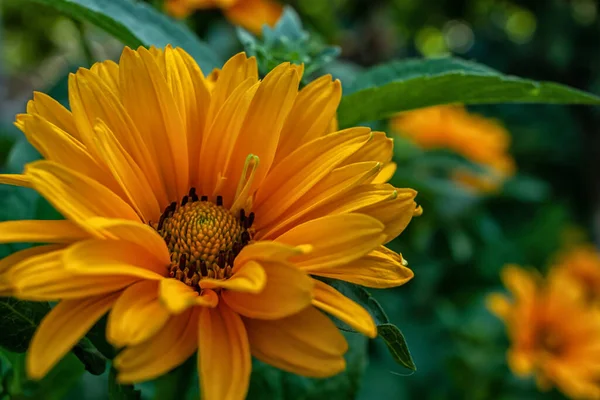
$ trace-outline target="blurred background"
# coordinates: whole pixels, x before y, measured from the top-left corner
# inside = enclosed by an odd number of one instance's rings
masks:
[[[361,399],[503,399],[564,398],[556,391],[538,393],[534,380],[514,378],[506,365],[505,355],[508,345],[503,324],[488,312],[483,301],[488,293],[502,289],[498,273],[507,262],[534,267],[543,272],[559,251],[585,243],[600,243],[600,108],[580,106],[528,105],[469,106],[469,111],[492,119],[506,131],[506,156],[514,160],[514,170],[490,191],[458,182],[456,169],[477,169],[478,162],[455,146],[428,148],[401,132],[406,126],[381,120],[373,124],[396,137],[396,159],[398,170],[391,183],[416,188],[424,211],[390,247],[402,253],[415,273],[415,278],[402,288],[374,292],[393,321],[403,330],[418,369],[414,374],[396,365],[380,341],[370,341],[366,372],[357,398]],[[483,63],[504,73],[538,80],[555,81],[600,95],[600,4],[595,0],[500,1],[494,0],[299,0],[287,2],[298,11],[307,29],[323,42],[341,47],[341,58],[325,69],[345,81],[362,68],[395,59],[453,55]],[[44,7],[21,0],[0,0],[0,171],[19,172],[24,163],[39,157],[12,126],[15,114],[23,111],[34,90],[43,91],[66,104],[66,77],[69,72],[98,60],[117,57],[123,46],[93,27],[79,23]],[[186,22],[225,58],[242,49],[234,30],[217,9],[194,13]],[[49,205],[26,190],[0,187],[0,219],[55,218],[54,212]],[[16,250],[17,246],[2,246],[0,257]]]

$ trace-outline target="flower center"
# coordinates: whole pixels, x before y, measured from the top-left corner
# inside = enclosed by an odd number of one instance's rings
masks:
[[[240,210],[239,216],[235,216],[227,209],[223,207],[223,198],[217,195],[215,203],[209,201],[207,196],[198,197],[193,187],[187,196],[184,196],[180,204],[174,202],[167,206],[158,223],[154,227],[164,239],[169,249],[171,261],[169,268],[170,276],[183,282],[199,291],[198,284],[203,278],[225,279],[231,276],[234,260],[244,246],[249,243],[253,235],[252,225],[254,218],[254,213],[246,215],[244,209]]]

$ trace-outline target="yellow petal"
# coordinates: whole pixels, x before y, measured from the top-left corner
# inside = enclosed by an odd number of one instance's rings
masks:
[[[188,192],[189,172],[187,143],[185,126],[167,83],[154,58],[147,49],[140,47],[137,52],[125,47],[120,62],[120,79],[122,100],[125,107],[141,134],[147,141],[150,148],[154,153],[169,199],[178,199]]]
[[[254,82],[258,82],[258,72],[256,60],[254,57],[247,58],[245,53],[238,53],[227,61],[218,74],[218,78],[212,91],[211,101],[206,123],[212,123],[217,114],[221,109],[226,100],[230,97],[233,91],[243,82],[250,78]],[[205,136],[204,140],[208,139]]]
[[[224,12],[228,19],[237,25],[239,25],[251,31],[256,34],[260,34],[263,25],[274,26],[281,15],[283,9],[280,3],[270,0],[247,0],[236,2],[233,6],[225,8]]]
[[[283,319],[271,321],[248,319],[244,320],[248,334],[252,355],[260,360],[285,371],[309,377],[328,377],[336,374],[344,370],[346,365],[343,356],[348,347],[344,338],[335,325],[325,316],[313,307],[309,307],[303,311]]]
[[[349,164],[358,162],[373,161],[377,161],[386,164],[391,161],[393,152],[393,140],[387,137],[385,132],[373,132],[373,139],[345,161]]]
[[[303,254],[311,250],[310,247],[302,246],[289,246],[278,242],[270,241],[258,241],[245,246],[236,257],[234,261],[234,271],[236,271],[248,261],[270,261],[274,262],[281,261],[285,261],[294,256]]]
[[[92,148],[94,156],[99,157],[96,147],[95,135],[93,129],[99,120],[103,122],[117,138],[120,144],[133,159],[146,176],[152,191],[161,202],[168,203],[168,198],[158,168],[158,155],[153,153],[151,137],[145,137],[128,113],[121,101],[121,92],[114,92],[100,76],[88,70],[80,69],[76,74],[70,78],[70,97],[72,97],[72,108],[80,110],[75,115],[86,132],[90,131],[91,135],[85,143]]]
[[[117,380],[121,383],[135,383],[152,379],[164,374],[184,362],[196,351],[198,344],[198,311],[189,309],[181,314],[171,317],[160,331],[148,340],[136,346],[129,347],[122,351],[114,360],[114,365],[118,371]]]
[[[165,324],[171,315],[166,308],[158,301],[158,292],[159,282],[155,281],[140,281],[126,288],[115,303],[109,315],[106,331],[107,340],[114,346],[118,348],[125,346],[135,346],[154,336]]]
[[[199,283],[200,288],[205,289],[213,289],[217,288],[231,290],[231,291],[249,293],[258,293],[262,291],[266,283],[266,274],[262,266],[258,263],[254,261],[249,261],[239,268],[229,279],[223,280],[208,278],[202,279]]]
[[[95,63],[90,69],[90,71],[99,76],[101,81],[115,94],[119,94],[119,66],[115,62],[111,60],[100,62]]]
[[[271,224],[263,228],[257,232],[257,237],[261,239],[268,239],[276,237],[280,234],[293,223],[297,223],[298,220],[305,221],[312,218],[305,216],[312,211],[326,204],[333,203],[337,200],[345,198],[347,193],[356,187],[366,182],[371,178],[375,176],[381,168],[381,164],[377,162],[366,162],[362,163],[357,163],[337,168],[315,186],[280,217]]]
[[[225,172],[236,141],[240,133],[246,128],[244,121],[250,105],[258,87],[252,78],[248,78],[237,86],[226,100],[207,129],[200,156],[193,157],[198,164],[201,192],[211,195],[216,191],[218,175]],[[233,201],[232,193],[234,185],[227,193],[220,193],[227,202],[224,206],[229,207]],[[238,182],[239,176],[232,177],[232,181]]]
[[[366,255],[349,263],[331,268],[325,268],[315,271],[311,271],[311,274],[334,279],[341,280],[357,284],[362,286],[376,288],[389,288],[403,285],[415,276],[413,272],[403,264],[403,258],[398,254],[382,246],[377,249],[372,251]]]
[[[342,88],[339,80],[332,81],[331,75],[327,75],[311,82],[300,91],[285,123],[277,149],[275,165],[298,147],[327,133],[327,128],[332,118],[334,117],[341,98]]]
[[[534,297],[537,289],[537,284],[535,275],[524,269],[514,265],[507,265],[502,269],[501,276],[503,282],[507,289],[510,290],[517,300],[517,301],[528,300]]]
[[[347,158],[369,141],[371,134],[369,128],[354,128],[349,130],[333,133],[308,143],[299,148],[279,163],[275,169],[269,174],[258,191],[256,196],[254,210],[257,216],[256,230],[275,220],[311,189],[335,169]]]
[[[369,313],[362,307],[355,302],[346,297],[330,286],[320,281],[315,280],[314,295],[313,305],[330,314],[338,318],[360,332],[371,338],[377,337],[377,328],[373,319]]]
[[[373,179],[372,183],[376,184],[381,183],[387,183],[394,175],[397,169],[397,164],[393,162],[388,162],[388,163],[384,165],[384,166],[377,176]]]
[[[73,272],[65,267],[62,261],[63,256],[66,250],[57,250],[29,257],[14,265],[3,275],[3,279],[10,287],[15,297],[26,300],[39,301],[55,301],[59,299],[76,299],[114,292],[123,288],[138,280],[137,276],[117,275],[106,275],[80,274]]]
[[[164,279],[160,281],[159,296],[161,302],[172,314],[179,314],[191,307],[196,306],[201,306],[214,308],[219,301],[218,297],[214,291],[210,290],[203,290],[201,295],[189,286],[176,279]]]
[[[76,127],[72,114],[56,100],[46,94],[39,92],[34,92],[33,97],[33,101],[28,102],[27,109],[27,114],[36,114],[43,118],[60,129],[66,132],[74,138],[79,140],[79,134]]]
[[[493,293],[489,295],[485,299],[487,309],[493,313],[500,318],[506,320],[512,308],[512,306],[508,298],[504,295],[497,293]]]
[[[291,109],[297,93],[300,78],[297,72],[287,62],[275,68],[262,80],[255,94],[244,122],[244,128],[235,145],[235,149],[225,175],[231,179],[239,179],[242,173],[247,155],[252,154],[258,157],[260,161],[253,182],[253,187],[258,188],[267,174],[273,162],[281,129]]]
[[[28,187],[28,188],[32,187],[30,180],[26,175],[22,174],[0,174],[0,184],[4,184],[23,187]]]
[[[30,178],[34,188],[68,219],[80,222],[93,217],[107,217],[129,219],[139,222],[139,218],[133,209],[119,197],[99,183],[73,170],[68,169],[56,163],[49,161],[37,161],[26,166],[25,174]]]
[[[80,274],[105,275],[118,275],[135,276],[142,279],[161,280],[167,273],[167,266],[151,252],[144,247],[131,242],[120,240],[110,240],[92,239],[79,242],[66,249],[63,256],[63,261],[66,268],[75,273]]]
[[[211,102],[211,95],[209,86],[195,60],[187,53],[183,49],[177,48],[175,52],[180,59],[179,64],[183,63],[187,69],[192,84],[193,92],[187,87],[182,87],[182,90],[187,93],[191,93],[192,97],[185,97],[184,103],[187,127],[188,156],[190,161],[190,182],[197,182],[199,163],[195,161],[200,153],[204,134],[203,129],[205,127],[208,116],[208,109]],[[180,75],[185,75],[180,66],[178,68]],[[193,186],[199,187],[195,183]]]
[[[37,246],[12,253],[8,256],[0,260],[0,296],[5,296],[7,297],[13,295],[13,290],[9,280],[7,279],[5,274],[8,274],[11,268],[21,262],[31,257],[48,253],[64,248],[64,245],[44,245],[40,246]]]
[[[170,265],[170,257],[168,248],[162,237],[158,234],[156,230],[145,224],[133,221],[109,218],[91,218],[85,221],[85,225],[106,235],[107,238],[118,239],[136,244],[142,247],[156,257],[158,264],[165,265]]]
[[[89,238],[90,234],[72,222],[67,220],[21,220],[19,221],[10,221],[0,222],[0,243],[69,243]]]
[[[266,273],[266,284],[261,292],[255,294],[232,291],[224,291],[221,295],[223,299],[233,310],[242,315],[253,318],[264,319],[276,319],[291,315],[309,306],[312,299],[313,280],[300,270],[292,265],[283,263],[261,262],[260,264]]]
[[[27,375],[33,379],[41,379],[85,334],[110,308],[117,299],[118,294],[112,294],[73,300],[63,300],[47,314],[41,322],[32,339],[26,359]]]
[[[223,303],[219,303],[218,308],[214,309],[205,308],[201,309],[200,314],[198,351],[198,366],[202,396],[205,399],[234,400],[243,400],[246,396],[249,384],[251,369],[251,358],[247,335],[242,319]]]
[[[360,214],[345,214],[328,216],[306,222],[293,228],[276,239],[279,242],[294,246],[305,244],[313,246],[312,251],[306,254],[294,257],[291,261],[297,266],[308,271],[314,271],[324,268],[328,268],[349,263],[362,257],[382,244],[386,238],[383,224],[374,218]]]
[[[120,144],[117,139],[108,126],[99,120],[94,129],[96,134],[95,143],[100,157],[110,170],[112,175],[126,195],[129,203],[137,212],[144,222],[157,221],[161,215],[161,211],[158,201],[153,192],[149,189],[151,186],[145,175],[132,158]]]

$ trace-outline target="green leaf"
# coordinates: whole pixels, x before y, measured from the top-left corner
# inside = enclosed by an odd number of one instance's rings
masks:
[[[106,369],[106,359],[87,338],[83,338],[78,345],[73,348],[73,352],[78,359],[83,363],[87,371],[94,375],[102,375]]]
[[[114,368],[111,368],[108,379],[108,388],[109,400],[137,400],[141,399],[141,391],[135,389],[133,385],[121,385],[117,383],[116,378],[116,372]]]
[[[157,400],[170,399],[184,399],[193,380],[193,376],[195,371],[194,367],[196,362],[196,357],[190,357],[186,362],[168,373],[163,375],[155,380],[154,391],[153,398]]]
[[[0,327],[0,346],[14,352],[25,352],[36,329],[42,319],[50,309],[48,303],[42,302],[29,302],[11,298],[0,298]]]
[[[405,339],[401,331],[394,325],[390,323],[382,324],[377,326],[378,330],[378,335],[382,337],[394,359],[400,364],[409,369],[415,371],[416,367],[413,361]]]
[[[379,120],[386,118],[397,112],[441,104],[458,103],[471,104],[511,103],[600,104],[600,97],[555,83],[541,82],[504,75],[497,71],[479,64],[455,58],[439,58],[435,59],[414,59],[394,62],[376,67],[358,75],[350,85],[344,87],[344,96],[339,107],[338,116],[341,127],[348,127],[360,122]]]
[[[373,296],[362,287],[347,282],[331,280],[327,280],[327,283],[347,297],[353,300],[365,308],[372,316],[377,326],[378,332],[378,337],[384,340],[392,356],[397,363],[409,369],[415,371],[416,367],[409,351],[404,337],[400,329],[390,323],[389,319],[382,307]],[[334,320],[339,328],[344,331],[355,332],[355,330],[339,320]]]
[[[204,72],[208,73],[214,68],[223,64],[220,59],[206,44],[202,42],[186,27],[141,1],[121,0],[31,0],[51,7],[75,19],[93,24],[104,30],[119,40],[124,44],[134,48],[153,45],[163,47],[169,44],[183,48],[197,61]]]

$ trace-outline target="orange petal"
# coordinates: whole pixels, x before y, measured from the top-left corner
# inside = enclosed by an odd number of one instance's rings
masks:
[[[89,238],[91,235],[72,222],[67,220],[21,220],[19,221],[10,221],[0,222],[0,243],[69,243]]]
[[[39,92],[33,92],[33,100],[28,102],[27,107],[27,114],[36,114],[43,118],[60,129],[66,132],[74,138],[79,140],[79,133],[76,127],[72,114],[56,100],[46,94]]]
[[[371,134],[369,128],[354,128],[349,130],[333,133],[308,143],[300,147],[279,163],[275,169],[271,171],[256,194],[254,206],[254,211],[257,216],[255,228],[258,230],[280,217],[287,209],[291,207],[306,193],[334,170],[347,158],[369,141]]]
[[[377,337],[377,328],[371,315],[362,307],[325,283],[315,280],[314,296],[313,305],[330,314],[338,318],[360,332],[371,338]]]
[[[296,96],[300,79],[297,71],[288,63],[284,63],[270,71],[261,82],[253,98],[244,123],[244,130],[239,136],[227,170],[225,174],[228,178],[238,180],[244,169],[246,157],[250,154],[257,156],[260,160],[253,182],[253,188],[258,188],[267,174],[274,159],[276,148],[283,125],[291,109]],[[235,192],[228,194],[232,197]]]
[[[59,299],[74,299],[100,295],[117,291],[140,279],[136,276],[126,275],[127,271],[122,275],[111,275],[77,274],[64,267],[62,259],[66,250],[58,250],[29,257],[14,265],[3,275],[3,279],[10,287],[15,297],[26,300],[39,301],[55,301]]]
[[[230,21],[247,29],[256,34],[260,34],[263,25],[274,26],[278,20],[282,13],[283,7],[277,2],[270,0],[246,0],[237,2],[232,6],[224,9],[225,14]]]
[[[105,240],[93,239],[76,243],[65,250],[62,260],[66,268],[75,273],[81,274],[104,275],[121,275],[136,276],[143,279],[160,280],[167,274],[167,266],[161,260],[156,258],[149,250],[137,244],[121,240]]]
[[[372,140],[370,141],[358,151],[351,156],[346,161],[347,165],[358,162],[375,161],[385,164],[391,161],[393,152],[393,140],[387,137],[385,133],[374,131]]]
[[[118,294],[110,294],[74,300],[63,300],[47,314],[41,322],[32,339],[26,358],[27,375],[33,379],[41,379],[85,334],[110,308],[118,298]]]
[[[331,75],[326,75],[315,80],[310,83],[300,91],[285,123],[277,149],[275,165],[298,147],[327,133],[328,125],[335,114],[341,98],[342,88],[339,80],[332,81]]]
[[[404,261],[400,255],[390,250],[383,246],[377,249],[372,251],[366,255],[349,263],[331,268],[325,268],[310,272],[311,274],[328,278],[346,281],[367,287],[378,288],[388,288],[400,286],[412,279],[414,275],[413,271],[406,267]]]
[[[336,266],[346,264],[362,257],[381,245],[386,238],[383,224],[374,218],[360,214],[346,214],[342,215],[333,215],[309,221],[293,228],[276,239],[279,242],[293,246],[308,244],[312,246],[312,251],[306,254],[294,257],[292,261],[295,265],[308,271],[314,271],[324,268],[332,268]]]
[[[277,319],[293,314],[309,306],[312,299],[313,280],[300,270],[290,264],[282,263],[261,262],[260,264],[266,273],[266,284],[261,292],[256,294],[233,291],[226,291],[222,293],[222,298],[234,311],[247,317],[263,319]]]
[[[204,289],[213,289],[215,288],[226,289],[231,291],[249,293],[260,293],[266,285],[266,274],[262,266],[258,263],[254,261],[249,261],[239,268],[229,279],[221,280],[209,278],[204,278],[199,282],[199,286]]]
[[[397,169],[397,164],[394,162],[387,162],[381,170],[377,176],[373,179],[372,183],[376,184],[381,183],[387,183],[394,175]]]
[[[3,274],[7,273],[15,265],[31,257],[48,253],[64,248],[64,245],[44,245],[40,246],[37,246],[12,253],[8,256],[0,260],[0,296],[11,296],[13,291],[10,283]]]
[[[164,374],[184,362],[196,351],[198,344],[198,311],[193,309],[189,309],[181,314],[171,317],[160,331],[148,340],[136,346],[125,348],[114,360],[114,365],[119,372],[117,378],[120,383],[133,383],[150,380]]]
[[[218,297],[214,291],[210,290],[203,290],[201,295],[189,286],[182,282],[176,279],[164,279],[160,281],[159,296],[161,302],[172,314],[179,314],[191,307],[196,306],[201,306],[214,308],[219,301]]]
[[[31,180],[33,187],[59,211],[66,217],[77,222],[94,217],[105,217],[129,219],[139,222],[139,218],[133,209],[119,197],[103,185],[73,170],[68,169],[56,163],[49,161],[37,161],[27,165],[25,173]]]
[[[344,370],[346,365],[343,356],[348,347],[345,339],[334,324],[325,316],[313,307],[309,307],[303,311],[283,319],[270,321],[249,319],[244,319],[250,343],[252,355],[264,362],[283,370],[304,376],[313,377],[328,377],[336,374]]]
[[[165,78],[152,54],[144,48],[140,47],[136,52],[126,47],[122,54],[120,62],[120,79],[122,100],[127,112],[131,117],[146,142],[157,163],[169,199],[178,199],[188,192],[189,176],[188,154],[185,127]]]
[[[134,346],[143,342],[156,334],[165,324],[170,316],[166,308],[162,306],[158,300],[158,290],[159,282],[155,281],[140,281],[126,288],[115,303],[109,315],[106,332],[107,340],[113,345],[118,348],[125,346]]]
[[[311,250],[310,246],[289,246],[282,243],[271,241],[258,241],[245,246],[237,256],[234,261],[234,272],[247,262],[252,261],[273,261],[271,262],[285,261],[294,256],[303,254]]]
[[[28,187],[28,188],[32,187],[30,180],[26,175],[20,174],[0,174],[0,184],[4,184],[23,187]]]
[[[100,79],[114,94],[119,95],[119,66],[113,60],[107,60],[102,62],[97,62],[91,66],[90,71],[100,77]]]
[[[206,399],[243,400],[248,390],[251,370],[251,358],[247,335],[242,319],[223,303],[219,303],[218,308],[214,309],[204,308],[200,310],[198,367],[201,385],[202,397]]]

